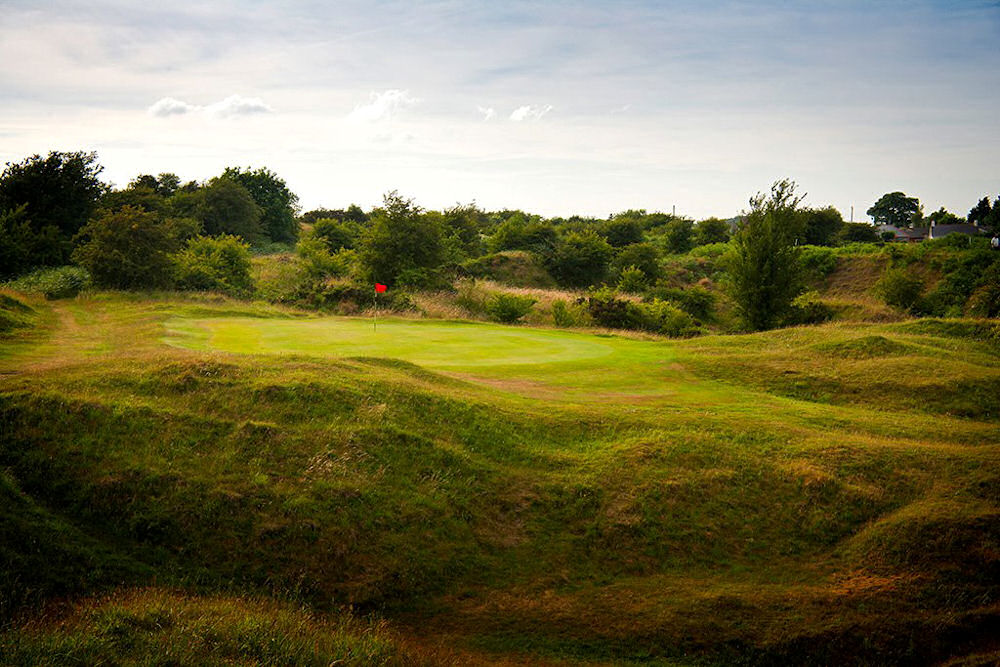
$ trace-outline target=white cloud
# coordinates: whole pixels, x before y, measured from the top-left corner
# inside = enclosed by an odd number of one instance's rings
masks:
[[[164,97],[146,109],[148,114],[155,117],[166,117],[176,115],[182,115],[198,111],[202,108],[171,97]]]
[[[624,113],[628,112],[631,108],[631,104],[626,104],[622,106],[611,110],[612,115]]]
[[[273,112],[272,108],[266,104],[259,98],[245,98],[239,95],[233,94],[221,101],[205,107],[205,113],[210,116],[220,118],[227,118]]]
[[[170,97],[162,98],[147,109],[148,114],[155,117],[165,117],[198,113],[202,113],[207,116],[217,118],[228,118],[274,112],[272,108],[266,104],[259,98],[247,98],[234,94],[221,101],[205,106],[195,105]]]
[[[371,92],[369,104],[356,106],[348,116],[349,120],[357,122],[376,122],[386,120],[390,120],[402,110],[408,109],[417,104],[420,100],[410,95],[408,90],[389,89],[381,93]]]
[[[477,111],[483,115],[483,121],[490,121],[496,117],[496,113],[495,109],[491,107],[486,108],[479,106],[477,107]]]
[[[545,115],[553,109],[552,105],[537,106],[531,105],[524,105],[514,110],[510,116],[510,120],[517,122],[521,122],[527,120],[539,120]]]

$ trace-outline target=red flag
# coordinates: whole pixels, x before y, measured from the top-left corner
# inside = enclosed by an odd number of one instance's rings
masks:
[[[382,293],[386,292],[388,286],[378,283],[375,284],[375,289],[377,293]]]

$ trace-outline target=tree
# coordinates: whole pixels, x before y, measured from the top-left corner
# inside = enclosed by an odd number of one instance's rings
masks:
[[[599,283],[606,277],[613,250],[605,239],[588,229],[584,231],[571,233],[557,243],[553,251],[546,256],[546,267],[554,278],[562,285],[570,287],[585,287]]]
[[[314,222],[311,235],[322,241],[327,251],[333,253],[345,248],[350,249],[354,248],[359,235],[359,230],[351,224],[328,218],[321,218]]]
[[[661,269],[659,264],[660,256],[659,250],[652,243],[638,243],[624,247],[618,251],[612,263],[612,270],[619,275],[630,267],[637,269],[641,272],[645,281],[652,282],[661,276]]]
[[[51,240],[58,240],[58,244],[49,248],[31,264],[64,264],[71,250],[71,239],[89,219],[106,187],[97,177],[103,169],[97,162],[96,153],[76,152],[68,153],[53,151],[45,158],[35,155],[16,164],[8,163],[0,178],[0,211],[13,210],[27,204],[26,214],[34,233]]]
[[[918,199],[907,196],[903,193],[898,191],[883,195],[874,205],[867,210],[867,214],[873,219],[876,225],[886,224],[901,228],[909,226],[921,213],[921,207]]]
[[[205,234],[213,236],[223,234],[239,236],[252,243],[260,239],[261,235],[260,223],[262,212],[249,193],[242,185],[228,178],[216,177],[205,187],[192,194],[188,194],[181,196],[190,198],[191,210],[190,215],[202,223]],[[178,210],[179,217],[187,217],[187,211]]]
[[[841,241],[847,243],[855,242],[860,243],[876,243],[882,240],[878,233],[877,228],[872,225],[860,222],[854,223],[844,223],[839,236]]]
[[[786,179],[773,184],[769,194],[759,193],[750,199],[750,211],[744,215],[742,223],[730,243],[730,250],[724,257],[724,265],[728,274],[727,289],[745,326],[751,330],[762,330],[774,327],[789,310],[794,299],[801,291],[802,285],[799,250],[794,244],[799,225],[797,208],[802,198],[795,195],[795,183]]]
[[[602,225],[599,233],[603,236],[612,247],[618,248],[642,242],[643,238],[643,231],[639,220],[632,211],[614,216]]]
[[[711,217],[701,221],[697,225],[695,229],[695,245],[706,245],[714,243],[723,243],[728,242],[730,235],[730,228],[727,222],[715,217]]]
[[[942,206],[938,210],[933,212],[925,218],[929,224],[939,225],[960,224],[964,221],[954,214],[948,211]]]
[[[806,244],[828,246],[835,245],[838,235],[843,228],[845,223],[839,211],[831,206],[820,209],[806,208],[801,211],[804,229],[803,234],[803,240]]]
[[[443,230],[438,219],[422,215],[422,210],[410,199],[404,199],[394,190],[384,196],[383,207],[373,213],[370,226],[362,238],[359,249],[359,261],[368,279],[391,285],[398,283],[400,279],[419,275],[428,276],[441,265],[444,257]]]
[[[480,230],[483,225],[484,214],[474,203],[466,205],[457,204],[443,212],[442,219],[446,233],[454,246],[465,256],[472,257],[480,255],[482,250],[482,242]]]
[[[298,238],[299,228],[296,218],[298,197],[287,188],[286,183],[273,172],[263,167],[256,170],[229,167],[225,170],[222,176],[241,184],[249,193],[262,212],[260,223],[264,234],[271,240],[277,242],[292,242]]]
[[[26,215],[26,205],[22,205],[16,208],[0,212],[0,279],[11,278],[24,272],[32,266],[32,253],[37,236],[32,231],[31,224]]]
[[[692,221],[684,218],[675,218],[665,225],[664,242],[667,252],[677,254],[684,254],[691,250],[694,245],[694,227]]]
[[[88,270],[98,286],[111,288],[132,289],[165,287],[171,283],[172,265],[168,255],[178,247],[176,241],[170,237],[156,215],[131,206],[126,206],[116,211],[105,211],[82,228],[78,237],[79,244],[72,256],[73,260]]]
[[[989,199],[988,197],[983,197],[969,212],[967,218],[968,223],[983,225],[988,224],[992,211]]]

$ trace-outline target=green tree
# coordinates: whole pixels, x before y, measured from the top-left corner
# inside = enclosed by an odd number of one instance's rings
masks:
[[[642,272],[645,281],[652,283],[662,274],[660,264],[660,251],[651,243],[637,243],[622,248],[616,253],[611,266],[613,272],[618,275],[628,268],[633,267]]]
[[[724,243],[728,241],[730,237],[730,228],[727,222],[714,217],[699,221],[695,229],[695,245],[706,245],[714,243]]]
[[[328,218],[322,218],[314,221],[311,235],[322,241],[326,248],[327,252],[333,253],[345,248],[350,249],[355,248],[361,231],[351,224]]]
[[[773,328],[789,310],[794,299],[803,290],[798,248],[794,244],[799,225],[797,208],[802,198],[795,195],[795,183],[786,179],[773,184],[769,193],[759,193],[750,199],[750,211],[744,215],[742,223],[730,243],[730,249],[724,257],[724,263],[727,273],[727,289],[745,326],[752,331]]]
[[[31,228],[31,224],[27,217],[26,212],[27,205],[22,205],[16,208],[0,212],[0,279],[10,278],[25,272],[32,267],[34,245],[38,237]]]
[[[920,202],[917,198],[907,196],[903,193],[898,191],[883,195],[874,205],[867,210],[867,214],[873,219],[876,225],[886,224],[895,226],[900,228],[909,226],[921,212]]]
[[[223,234],[239,236],[251,243],[258,241],[263,236],[260,223],[262,212],[248,191],[240,184],[228,178],[216,177],[207,186],[191,194],[184,194],[179,200],[193,204],[190,216],[200,221],[206,234],[213,236]],[[188,217],[182,209],[178,217]]]
[[[664,243],[667,253],[682,254],[689,252],[694,246],[694,226],[691,220],[683,218],[675,218],[666,224],[664,234]]]
[[[960,224],[964,221],[956,215],[948,211],[943,206],[926,217],[927,222],[936,225],[941,225]]]
[[[559,284],[570,287],[584,287],[600,283],[607,276],[609,264],[613,254],[613,250],[606,240],[590,229],[584,231],[571,233],[557,243],[553,251],[546,256],[546,267]]]
[[[222,176],[241,184],[249,193],[262,212],[260,223],[264,234],[271,240],[277,242],[291,242],[297,239],[299,234],[299,226],[296,218],[298,197],[289,190],[285,182],[273,172],[264,167],[254,170],[229,167],[225,170]]]
[[[643,242],[643,230],[639,217],[632,212],[627,212],[615,216],[602,225],[599,232],[611,246],[617,248]]]
[[[446,234],[456,248],[466,257],[476,257],[482,253],[482,241],[480,230],[484,224],[485,214],[474,204],[463,205],[458,204],[442,212],[442,219]]]
[[[992,211],[991,205],[988,197],[983,197],[969,212],[967,218],[968,223],[983,225],[988,224]]]
[[[170,237],[156,215],[131,206],[126,206],[116,211],[107,211],[92,220],[80,230],[78,237],[79,244],[72,256],[74,261],[88,270],[98,286],[111,288],[128,289],[157,288],[167,286],[171,283],[172,265],[168,254],[177,249],[177,242]]]
[[[32,258],[31,264],[61,264],[66,262],[72,249],[71,239],[89,219],[106,187],[98,178],[103,168],[97,163],[97,153],[52,151],[44,158],[37,154],[18,163],[8,163],[0,177],[0,211],[13,210],[27,204],[26,214],[35,234],[47,240],[51,244],[40,254]]]
[[[875,226],[866,223],[860,222],[844,224],[839,235],[840,240],[845,243],[855,242],[860,243],[878,243],[881,239]]]
[[[843,228],[845,223],[839,211],[830,205],[821,209],[807,208],[801,210],[803,221],[803,242],[811,245],[830,246],[835,245],[839,234]]]
[[[427,276],[442,264],[444,257],[443,230],[438,218],[423,216],[420,208],[410,199],[404,199],[395,190],[384,196],[383,207],[373,213],[369,227],[361,240],[358,254],[361,267],[368,279],[391,285],[396,284],[401,277],[421,275]]]

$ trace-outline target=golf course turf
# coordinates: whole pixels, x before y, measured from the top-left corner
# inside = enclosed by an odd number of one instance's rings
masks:
[[[343,628],[344,643],[322,644],[328,661],[451,664],[502,661],[634,662],[644,664],[921,663],[995,655],[1000,593],[1000,367],[996,323],[969,320],[823,325],[748,335],[669,340],[477,323],[403,319],[322,317],[220,299],[138,297],[105,293],[69,301],[30,302],[32,323],[0,340],[0,490],[8,501],[0,526],[2,612],[8,615],[57,599],[82,601],[10,624],[0,637],[9,661],[27,665],[72,645],[142,654],[173,623],[210,624],[204,657],[245,660],[258,637],[235,619],[265,617],[271,604],[289,628],[286,661],[305,665],[310,634]],[[109,631],[109,615],[136,619]]]

